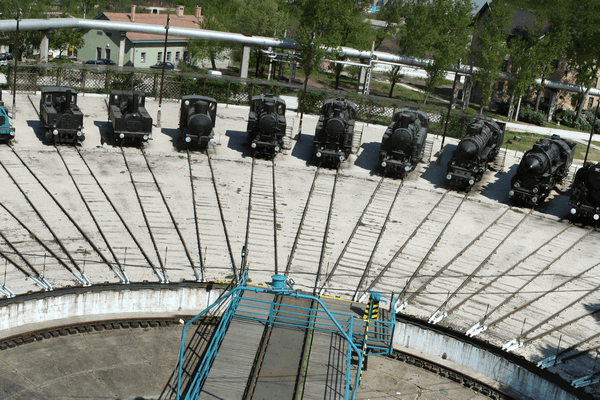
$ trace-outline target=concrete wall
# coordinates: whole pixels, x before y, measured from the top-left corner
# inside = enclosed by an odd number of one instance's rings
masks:
[[[171,286],[162,288],[136,288],[132,290],[119,288],[73,293],[50,295],[32,299],[20,301],[16,298],[9,302],[0,303],[0,338],[7,337],[35,330],[82,322],[134,317],[169,317],[181,315],[196,315],[217,299],[223,291],[219,289],[210,290],[202,286]]]
[[[520,366],[515,364],[500,356],[482,348],[442,333],[426,329],[422,327],[403,322],[398,322],[394,334],[393,344],[395,349],[400,351],[418,356],[463,373],[489,385],[495,387],[516,398],[522,399],[567,400],[577,400],[576,396],[566,392],[549,381]]]

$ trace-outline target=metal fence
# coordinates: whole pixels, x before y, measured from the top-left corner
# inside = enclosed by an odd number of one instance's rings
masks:
[[[158,98],[160,94],[161,70],[128,70],[109,66],[89,68],[84,66],[66,68],[57,66],[24,66],[19,66],[16,83],[18,93],[34,93],[44,86],[65,86],[74,88],[84,95],[88,93],[107,93],[111,90],[140,90],[146,93],[148,97]],[[177,101],[184,95],[199,94],[215,98],[220,103],[238,105],[249,105],[252,96],[266,93],[302,98],[302,85],[255,79],[246,79],[229,76],[213,76],[195,73],[184,73],[173,71],[165,71],[162,93],[163,101]],[[358,109],[357,120],[367,123],[388,125],[397,109],[409,107],[418,107],[430,116],[430,133],[439,135],[443,132],[447,111],[440,107],[418,104],[410,100],[389,98],[371,95],[367,96],[348,91],[309,87],[307,93],[305,103],[305,113],[318,115],[324,101],[331,98],[344,97],[355,103]],[[447,130],[447,136],[460,138],[464,133],[471,116],[455,111],[450,118]],[[9,83],[6,87],[13,89],[12,69],[9,68]]]

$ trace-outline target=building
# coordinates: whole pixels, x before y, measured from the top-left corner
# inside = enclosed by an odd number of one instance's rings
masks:
[[[148,68],[163,60],[164,44],[165,36],[143,33],[96,30],[84,30],[85,46],[78,51],[78,61],[85,61],[95,59],[109,59],[121,66],[133,66],[139,68]],[[158,13],[154,10],[150,13],[136,13],[136,6],[132,4],[130,13],[120,13],[106,12],[99,15],[94,19],[121,22],[129,22],[165,26],[167,22],[167,15]],[[170,26],[176,27],[201,29],[203,19],[200,7],[196,7],[195,15],[184,15],[184,6],[179,5],[175,14],[171,15]],[[186,57],[187,38],[169,36],[167,45],[166,60],[176,65]]]

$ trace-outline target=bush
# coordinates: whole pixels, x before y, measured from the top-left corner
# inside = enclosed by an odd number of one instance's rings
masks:
[[[540,126],[547,126],[547,115],[540,111],[534,111],[530,105],[525,105],[520,108],[519,115],[519,119],[520,121],[529,123]]]

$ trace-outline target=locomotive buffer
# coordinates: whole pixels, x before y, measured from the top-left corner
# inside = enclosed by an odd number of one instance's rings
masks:
[[[365,319],[350,308],[356,303],[327,300],[300,293],[281,275],[274,275],[266,287],[245,287],[246,275],[242,276],[239,285],[185,325],[174,387],[177,399],[219,398],[236,399],[269,399],[328,398],[353,399],[360,381],[359,367],[366,366],[363,357],[391,353],[394,321],[380,321],[375,318],[378,301],[372,298],[367,309]],[[227,308],[222,313],[220,322],[204,351],[198,365],[186,365],[186,353],[198,351],[184,346],[186,328],[198,318],[226,304]],[[352,366],[354,360],[357,367]]]

